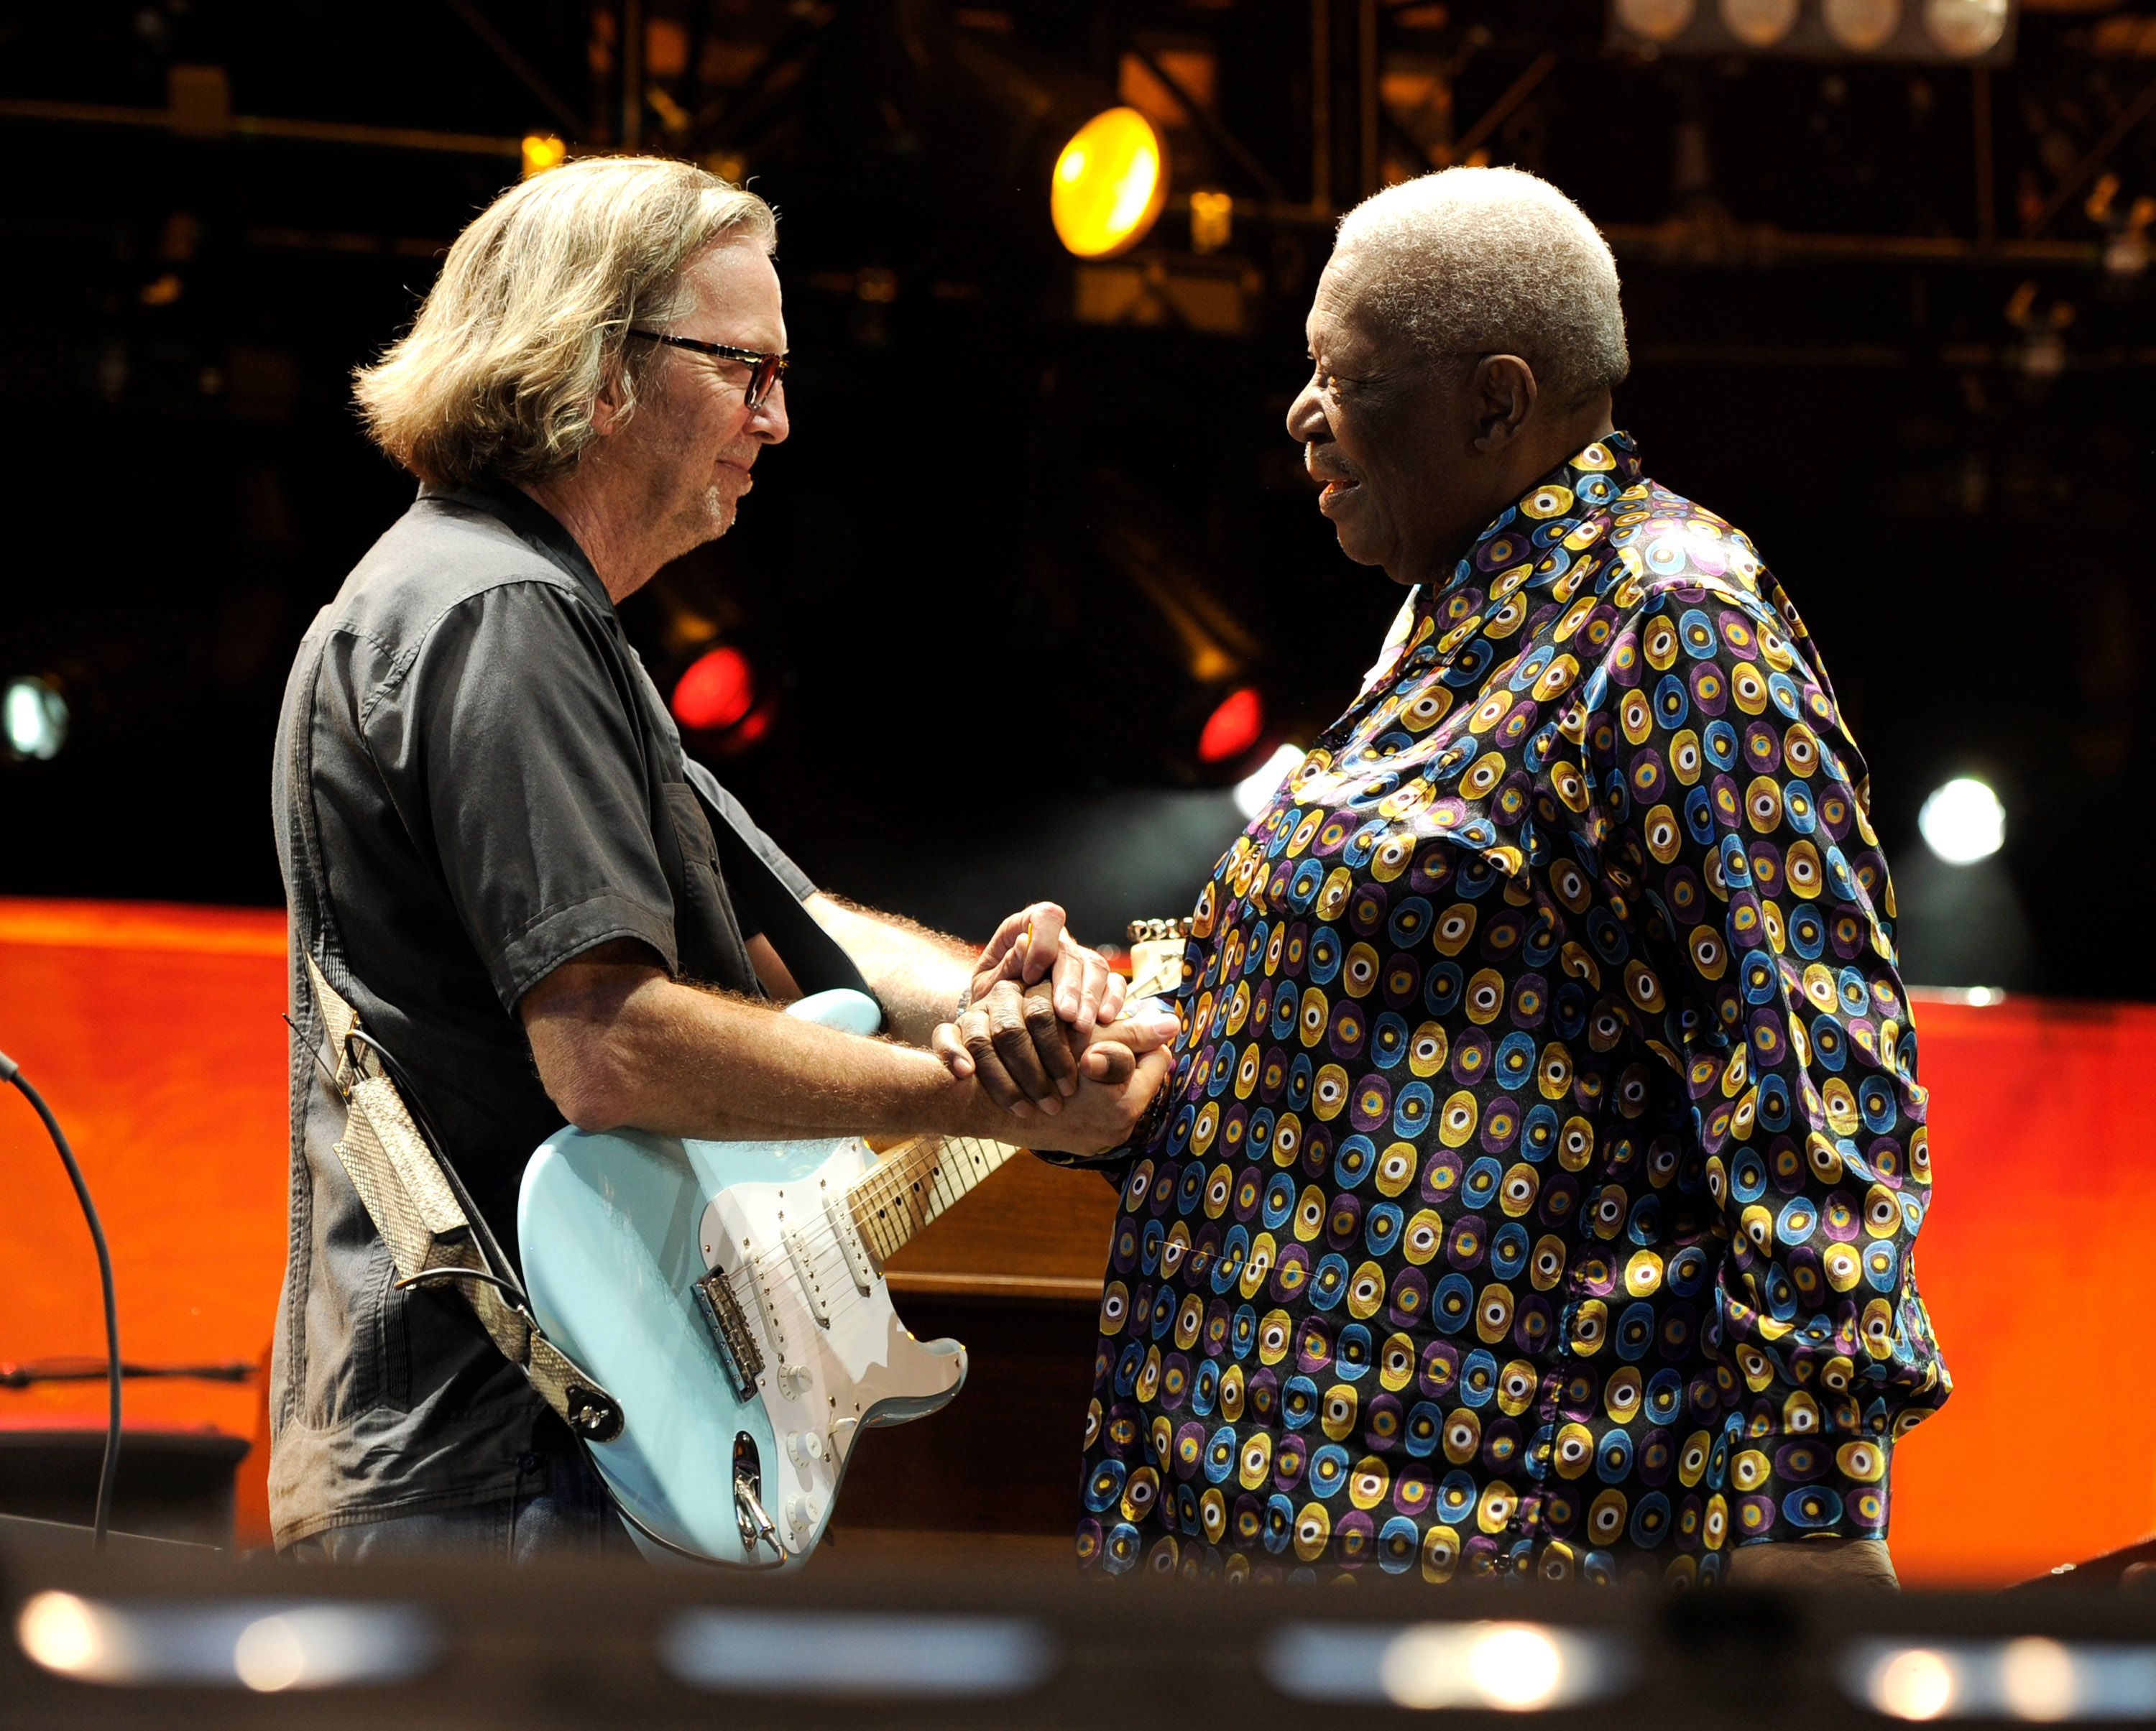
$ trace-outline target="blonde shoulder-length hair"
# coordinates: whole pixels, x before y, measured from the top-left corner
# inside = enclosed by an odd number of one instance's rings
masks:
[[[720,242],[776,248],[776,216],[762,199],[685,162],[649,157],[587,158],[534,177],[497,198],[455,240],[410,330],[372,365],[355,371],[355,395],[368,433],[388,454],[427,483],[454,485],[485,477],[541,482],[567,471],[595,436],[592,416],[603,387],[618,379],[632,408],[635,372],[624,363],[624,334],[632,327],[665,327],[689,310],[681,274],[704,248]]]

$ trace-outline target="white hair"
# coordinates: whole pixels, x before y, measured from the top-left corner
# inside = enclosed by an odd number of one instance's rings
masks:
[[[1512,352],[1528,361],[1542,387],[1568,407],[1621,382],[1630,368],[1615,263],[1607,243],[1575,202],[1539,177],[1511,168],[1455,167],[1424,176],[1381,192],[1361,202],[1341,222],[1336,247],[1357,254],[1359,300],[1385,328],[1406,336],[1430,356]]]

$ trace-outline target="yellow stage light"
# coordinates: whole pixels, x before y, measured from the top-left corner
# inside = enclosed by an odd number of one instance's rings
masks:
[[[1137,243],[1148,232],[1164,204],[1168,180],[1165,146],[1151,124],[1136,109],[1117,106],[1094,116],[1068,141],[1058,158],[1053,177],[1050,212],[1057,235],[1067,249],[1082,258],[1111,257]]]
[[[567,146],[562,140],[555,136],[534,134],[524,136],[521,141],[521,178],[528,179],[562,165],[566,159]]]

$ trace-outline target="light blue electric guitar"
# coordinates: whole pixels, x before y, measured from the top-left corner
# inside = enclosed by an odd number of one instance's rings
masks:
[[[636,1132],[592,1134],[566,1128],[536,1150],[523,1176],[518,1216],[525,1278],[534,1315],[552,1341],[613,1395],[626,1418],[616,1438],[587,1445],[644,1549],[742,1567],[798,1567],[823,1537],[860,1431],[927,1415],[954,1398],[967,1375],[966,1349],[955,1340],[918,1341],[897,1320],[882,1274],[884,1262],[922,1227],[1021,1150],[975,1139],[916,1139],[877,1155],[856,1138],[785,1143],[685,1141]],[[855,1034],[874,1034],[881,1024],[878,1006],[861,993],[834,990],[800,1001],[791,1011]]]

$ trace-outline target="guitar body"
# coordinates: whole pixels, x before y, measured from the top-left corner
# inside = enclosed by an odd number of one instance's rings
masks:
[[[731,1565],[797,1568],[822,1538],[860,1431],[919,1417],[947,1404],[963,1385],[968,1360],[957,1341],[918,1342],[897,1319],[879,1267],[839,1230],[837,1202],[876,1160],[857,1138],[786,1143],[683,1141],[634,1131],[593,1134],[564,1127],[527,1163],[518,1206],[524,1274],[535,1316],[551,1339],[614,1396],[626,1418],[621,1435],[589,1451],[648,1554],[675,1551]],[[819,1020],[858,1011],[858,994],[855,1006],[803,1004]]]

